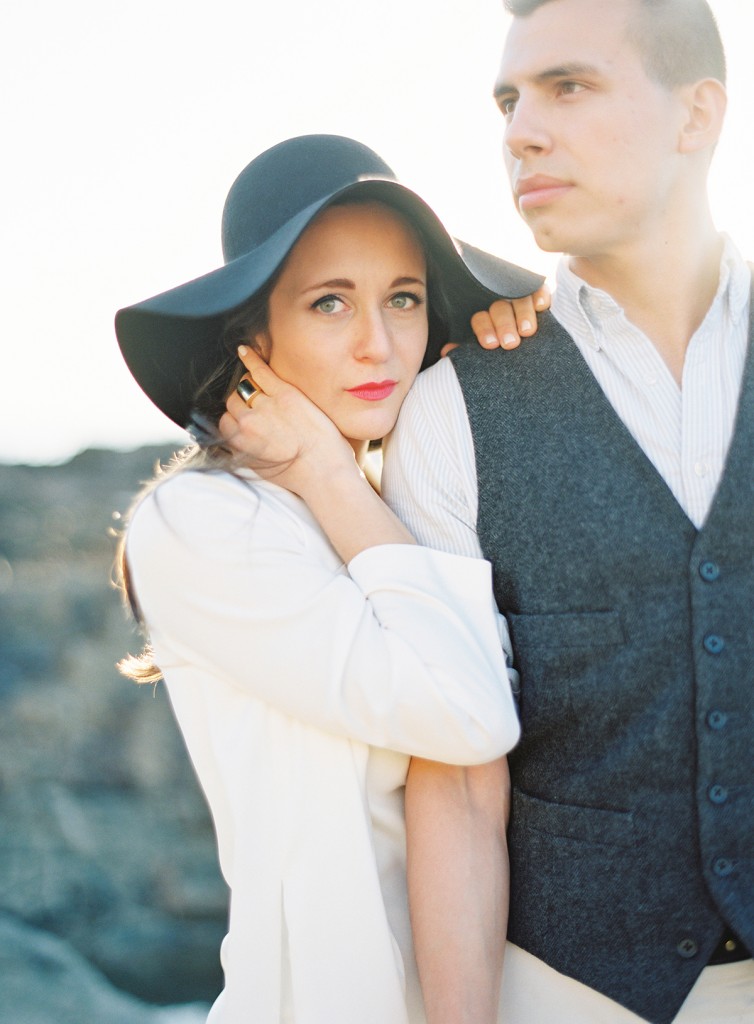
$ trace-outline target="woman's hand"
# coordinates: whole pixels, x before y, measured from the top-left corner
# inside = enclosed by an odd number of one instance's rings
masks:
[[[485,348],[502,347],[509,350],[518,347],[522,337],[528,337],[537,332],[537,313],[544,311],[550,307],[551,295],[547,286],[543,284],[538,290],[531,295],[520,299],[508,300],[501,299],[493,303],[488,310],[475,313],[471,319],[471,326],[480,345]],[[449,342],[440,352],[444,356],[458,345]]]
[[[328,417],[298,389],[284,381],[250,348],[240,346],[239,356],[251,375],[257,394],[250,397],[251,409],[236,391],[230,396],[218,425],[226,444],[242,458],[243,464],[301,497],[345,563],[367,548],[383,544],[414,544],[414,539],[378,496],[358,467],[353,449]]]
[[[223,439],[248,468],[305,498],[308,488],[315,486],[332,471],[344,470],[358,473],[353,450],[328,417],[297,388],[279,378],[255,351],[246,346],[240,346],[239,357],[247,369],[256,392],[250,400],[250,407],[236,391],[227,399],[226,410],[218,424]]]

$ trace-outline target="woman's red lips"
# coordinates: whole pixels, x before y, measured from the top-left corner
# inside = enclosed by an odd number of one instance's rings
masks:
[[[390,380],[379,382],[368,382],[346,390],[351,394],[358,398],[368,401],[378,401],[390,396],[395,388],[397,382]]]

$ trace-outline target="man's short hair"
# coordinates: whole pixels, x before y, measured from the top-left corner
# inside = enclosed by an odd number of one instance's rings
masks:
[[[634,0],[638,12],[629,29],[629,38],[639,49],[648,77],[669,89],[710,77],[726,83],[726,62],[723,45],[715,18],[706,0]],[[552,0],[503,0],[506,11],[516,17],[525,17]]]

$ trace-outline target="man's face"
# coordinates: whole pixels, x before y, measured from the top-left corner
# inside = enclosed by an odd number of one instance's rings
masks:
[[[627,25],[637,9],[633,0],[551,0],[526,18],[515,18],[507,38],[495,92],[505,122],[505,157],[516,204],[541,248],[589,258],[618,255],[633,244],[640,243],[663,224],[683,166],[677,147],[684,115],[678,92],[672,92],[648,79],[639,53],[627,36]]]

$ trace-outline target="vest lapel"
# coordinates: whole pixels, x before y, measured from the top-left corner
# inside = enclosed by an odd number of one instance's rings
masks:
[[[589,417],[597,415],[601,430],[613,449],[620,453],[620,461],[625,464],[627,459],[640,472],[650,493],[676,516],[680,515],[689,526],[695,528],[660,473],[638,443],[624,422],[620,418],[593,374],[582,354],[567,331],[556,322],[556,346],[561,350],[562,362],[556,369],[556,382],[567,375],[581,396]]]
[[[722,477],[704,528],[711,528],[719,517],[727,514],[734,504],[742,502],[754,512],[754,303],[754,286],[750,302],[749,346],[743,375],[740,395],[733,434]]]

